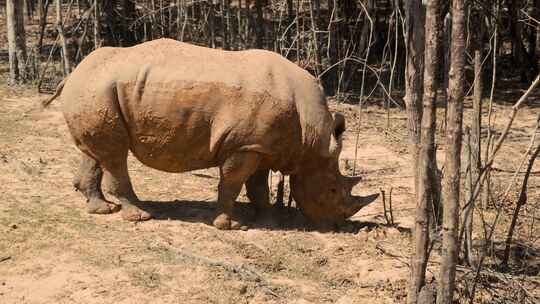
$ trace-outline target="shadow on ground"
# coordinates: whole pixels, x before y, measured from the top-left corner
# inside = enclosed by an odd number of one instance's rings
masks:
[[[362,229],[372,230],[379,228],[386,228],[393,227],[404,233],[411,233],[410,229],[398,226],[400,224],[389,225],[372,222],[364,222],[348,220],[338,226],[330,227],[324,227],[316,226],[309,222],[297,208],[291,207],[275,207],[266,214],[257,217],[254,210],[250,203],[236,203],[235,208],[235,214],[251,229],[257,229],[278,230],[288,231],[292,230],[299,231],[317,231],[323,233],[357,233]],[[205,201],[181,200],[175,200],[173,201],[143,201],[138,204],[139,207],[153,215],[153,220],[170,220],[197,223],[202,223],[211,226],[214,219],[218,213],[216,203]]]

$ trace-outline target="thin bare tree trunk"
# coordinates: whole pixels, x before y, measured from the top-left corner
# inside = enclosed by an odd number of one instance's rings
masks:
[[[455,285],[455,279],[458,250],[457,234],[458,232],[460,183],[462,123],[464,91],[465,43],[464,31],[465,27],[465,9],[464,0],[453,0],[452,7],[452,31],[451,64],[449,80],[448,101],[448,123],[446,132],[445,159],[445,172],[443,180],[443,199],[444,205],[443,228],[443,235],[439,286],[437,300],[437,304],[452,304]]]
[[[443,84],[444,96],[445,96],[444,100],[447,101],[448,99],[449,74],[450,68],[450,58],[451,38],[452,18],[450,12],[445,16],[444,21],[444,67]],[[446,133],[447,121],[447,104],[445,104],[444,113],[444,117],[442,129]]]
[[[227,21],[227,17],[228,11],[227,13],[228,8],[226,8],[226,0],[221,0],[221,17],[222,37],[222,48],[226,50],[229,50],[228,37]]]
[[[293,7],[293,1],[291,0],[286,0],[287,8],[287,23],[286,28],[290,27],[288,31],[287,32],[287,37],[285,45],[288,47],[292,40],[292,24],[294,20]],[[336,1],[334,0],[329,0],[329,6],[332,1]]]
[[[339,66],[334,66],[338,62],[339,42],[338,38],[339,36],[338,30],[339,10],[339,5],[337,0],[329,0],[328,5],[330,17],[328,25],[328,30],[329,34],[328,39],[328,45],[327,56],[329,60],[329,65],[333,67],[328,76],[328,90],[330,94],[335,95],[338,91],[338,82]],[[290,22],[292,23],[292,17]],[[291,14],[292,16],[292,9]]]
[[[311,28],[313,43],[313,50],[315,57],[315,68],[314,66],[315,75],[318,76],[319,74],[319,65],[321,61],[321,58],[318,45],[317,32],[317,27],[316,14],[313,1],[310,1],[310,12]]]
[[[124,14],[124,18],[122,18],[123,36],[123,46],[131,46],[136,44],[136,38],[133,32],[134,29],[130,29],[130,24],[135,18],[135,0],[124,0],[123,5]]]
[[[433,0],[428,3],[426,15],[425,34],[425,49],[423,106],[421,125],[421,132],[416,171],[416,175],[418,180],[416,194],[416,215],[414,235],[414,252],[408,303],[418,303],[422,300],[418,295],[425,286],[425,275],[429,253],[429,239],[431,210],[434,190],[433,173],[436,168],[436,162],[434,161],[436,108],[438,65],[438,49],[440,24],[439,19],[440,0]]]
[[[39,26],[38,47],[38,51],[40,54],[42,49],[43,43],[43,39],[46,25],[49,2],[48,0],[38,0],[38,5],[37,3],[38,8]]]
[[[234,30],[231,25],[231,0],[225,0],[226,16],[226,41],[227,49],[233,49],[234,47],[233,38],[234,40]]]
[[[263,49],[264,26],[263,12],[262,7],[262,0],[255,0],[256,10],[256,23],[255,27],[256,35],[256,48],[261,49]]]
[[[93,0],[95,1],[94,10],[94,45],[95,49],[101,47],[101,40],[102,42],[101,33],[101,25],[100,21],[101,15],[101,1],[99,0]]]
[[[535,29],[536,37],[536,42],[535,40],[536,46],[535,45],[536,54],[536,58],[537,70],[540,71],[540,24],[537,24]],[[535,16],[536,20],[540,21],[540,0],[535,0]]]
[[[19,0],[7,0],[6,5],[7,28],[8,40],[8,53],[10,72],[10,78],[9,76],[10,83],[15,83],[18,81],[22,82],[26,80],[27,76],[26,62],[27,58],[26,45],[26,39],[24,25],[23,2]]]
[[[62,50],[64,65],[63,69],[64,71],[64,77],[70,74],[72,69],[70,52],[67,45],[66,39],[64,34],[62,20],[63,20],[62,15],[62,5],[61,0],[56,0],[55,4],[56,8],[56,27],[60,41],[61,46]]]
[[[474,65],[475,76],[474,81],[473,108],[470,139],[471,139],[471,159],[470,168],[471,180],[476,181],[480,175],[481,163],[481,145],[480,141],[481,133],[481,117],[482,109],[483,87],[482,56],[482,20],[479,12],[478,11],[474,21],[475,27],[478,31],[475,38]],[[475,199],[465,208],[471,210],[467,212],[468,216],[466,220],[464,220],[465,237],[464,241],[465,249],[465,260],[469,266],[473,264],[473,257],[469,255],[472,253],[472,241],[473,219],[475,204]]]
[[[422,113],[422,80],[424,45],[424,35],[423,31],[424,25],[422,15],[423,11],[421,0],[412,0],[407,2],[406,14],[407,52],[406,73],[405,80],[406,92],[405,99],[408,122],[409,144],[410,153],[412,157],[413,168],[417,168],[418,158],[418,148],[420,141],[420,129]],[[415,173],[415,193],[417,193],[418,178]]]
[[[216,48],[215,37],[215,9],[213,1],[209,1],[209,11],[208,24],[210,35],[210,47],[215,48]],[[240,0],[240,4],[241,6],[241,2]]]

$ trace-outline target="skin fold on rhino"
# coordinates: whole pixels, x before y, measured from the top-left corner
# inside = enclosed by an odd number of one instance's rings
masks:
[[[361,208],[376,199],[377,195],[357,197],[351,195],[352,188],[360,178],[343,176],[339,171],[338,162],[345,122],[342,115],[329,113],[324,94],[314,77],[278,54],[263,50],[225,51],[200,47],[168,39],[159,39],[128,48],[100,48],[88,55],[68,77],[60,83],[54,96],[44,102],[45,106],[58,96],[62,102],[61,109],[76,146],[83,152],[80,168],[73,185],[88,199],[87,209],[89,213],[104,214],[116,211],[115,205],[106,201],[101,189],[102,179],[105,188],[120,200],[122,218],[132,221],[148,220],[152,216],[137,206],[139,201],[133,190],[127,168],[127,155],[129,150],[142,163],[152,168],[169,172],[181,172],[219,166],[218,204],[220,211],[213,223],[218,229],[235,229],[241,227],[233,212],[234,201],[245,183],[249,199],[257,211],[263,213],[270,208],[268,180],[269,169],[291,175],[291,192],[301,211],[313,222],[323,224],[338,223],[353,215]]]

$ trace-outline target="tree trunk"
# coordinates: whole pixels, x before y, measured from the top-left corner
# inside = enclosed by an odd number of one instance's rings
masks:
[[[434,189],[433,172],[436,168],[436,163],[434,159],[435,139],[436,104],[439,60],[438,49],[440,25],[439,19],[440,0],[433,0],[428,3],[425,28],[425,64],[424,76],[423,108],[421,122],[421,132],[417,163],[415,175],[417,179],[416,198],[416,215],[414,235],[414,252],[408,303],[417,303],[419,293],[425,285],[425,275],[429,253],[428,254],[431,210]]]
[[[474,26],[477,30],[474,40],[474,70],[475,74],[474,81],[473,108],[470,137],[471,143],[471,155],[470,172],[473,183],[479,178],[481,166],[481,117],[482,109],[483,87],[482,54],[483,33],[482,30],[482,18],[480,12],[476,12],[473,21]],[[465,209],[464,214],[469,214],[463,224],[465,231],[464,237],[465,253],[464,257],[467,264],[472,266],[473,258],[470,254],[472,251],[472,239],[473,219],[475,204],[474,199]]]
[[[287,27],[291,26],[289,30],[287,31],[287,35],[286,46],[289,47],[289,43],[292,42],[292,38],[291,40],[292,34],[292,24],[294,20],[293,7],[293,2],[292,0],[288,0],[286,1],[287,5],[287,23],[288,21]],[[329,5],[331,5],[330,3],[333,1],[337,1],[335,0],[329,0]]]
[[[264,27],[264,22],[262,4],[262,0],[255,0],[256,6],[256,23],[255,27],[256,35],[256,48],[259,49],[263,49]]]
[[[7,0],[6,5],[7,28],[8,40],[8,53],[10,72],[9,82],[13,84],[17,82],[24,82],[27,78],[26,59],[27,61],[26,43],[26,39],[24,25],[24,21],[23,2],[19,0]]]
[[[450,13],[446,13],[448,14],[444,17],[444,47],[443,45],[444,53],[444,67],[443,84],[444,100],[447,101],[448,99],[449,72],[450,70],[450,58],[451,38],[452,18]],[[444,116],[442,129],[446,132],[447,122],[447,104],[445,104],[444,112]]]
[[[97,49],[102,46],[101,45],[102,41],[101,34],[101,24],[100,20],[101,16],[101,1],[99,0],[93,0],[95,1],[94,10],[94,48]]]
[[[124,15],[122,19],[123,37],[122,45],[126,47],[132,46],[136,44],[136,38],[134,34],[134,29],[130,29],[130,24],[134,21],[135,17],[135,5],[134,0],[124,0],[123,9]]]
[[[446,169],[443,181],[443,200],[444,204],[443,235],[439,286],[437,300],[437,304],[452,304],[455,285],[455,279],[457,255],[457,242],[460,181],[462,125],[464,91],[465,43],[464,32],[465,26],[465,9],[464,0],[453,0],[452,13],[452,31],[451,64],[448,95],[448,120],[445,149],[446,159],[445,165]]]
[[[405,99],[408,121],[409,144],[410,152],[413,162],[413,168],[417,168],[418,150],[420,139],[420,129],[422,113],[422,78],[424,46],[424,35],[423,31],[424,25],[422,15],[422,7],[421,0],[412,0],[407,2],[406,19],[406,32],[407,56],[405,81],[406,91]],[[418,178],[415,174],[415,194],[416,192]]]
[[[227,27],[228,11],[229,7],[226,7],[227,1],[228,0],[222,0],[221,3],[221,16],[222,36],[222,48],[226,50],[229,50],[230,46],[229,47],[228,31]]]
[[[210,35],[210,47],[212,48],[216,48],[215,37],[215,9],[213,1],[209,1],[209,9],[208,24]],[[241,0],[239,3],[240,3],[241,6]]]
[[[508,6],[510,13],[510,34],[512,39],[513,55],[515,64],[519,67],[520,73],[521,82],[525,83],[529,81],[531,69],[533,63],[523,43],[524,37],[522,37],[522,22],[520,22],[519,17],[521,5],[521,0],[510,0]]]
[[[374,19],[374,15],[373,13],[375,5],[375,0],[369,0],[365,1],[365,10],[363,20],[361,31],[359,46],[359,51],[358,53],[361,58],[366,51],[369,46],[370,29],[373,30],[369,21],[369,17],[365,15],[366,12],[370,18]],[[373,28],[375,25],[373,23]]]
[[[328,72],[326,77],[327,81],[327,91],[328,95],[335,95],[338,91],[338,80],[339,66],[334,66],[338,62],[339,42],[338,38],[339,33],[338,30],[339,10],[339,6],[336,0],[328,0],[329,21],[328,26],[329,37],[328,44],[328,52],[329,66],[333,66],[331,70]]]
[[[535,49],[536,51],[536,58],[537,70],[540,71],[540,24],[537,24],[535,29],[536,37],[536,45]],[[535,10],[536,14],[536,20],[540,20],[540,0],[536,0]]]
[[[232,26],[231,25],[231,0],[225,0],[226,23],[226,37],[225,37],[227,49],[231,51],[234,47],[233,38],[234,40],[234,30]]]
[[[48,0],[38,0],[38,5],[37,3],[38,9],[39,25],[38,48],[38,52],[41,53],[42,48],[43,44],[43,40],[45,29],[47,22],[47,16],[48,12],[49,2]]]
[[[122,31],[116,26],[117,22],[115,22],[116,16],[115,10],[116,6],[118,0],[107,0],[102,3],[101,9],[103,16],[103,21],[105,25],[103,28],[105,29],[101,46],[119,46],[121,42],[117,35]],[[163,18],[160,23],[162,31],[161,36],[165,38],[165,24]],[[160,15],[163,16],[163,11],[161,11]]]
[[[70,52],[67,44],[63,29],[63,23],[62,25],[63,20],[62,15],[62,0],[56,0],[55,4],[56,8],[56,26],[62,50],[64,65],[64,77],[70,74],[72,69]]]

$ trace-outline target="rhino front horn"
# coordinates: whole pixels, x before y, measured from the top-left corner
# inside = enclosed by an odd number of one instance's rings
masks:
[[[379,197],[378,193],[366,196],[351,196],[351,200],[349,208],[349,213],[348,217],[350,217],[357,213],[359,210],[373,202]]]

